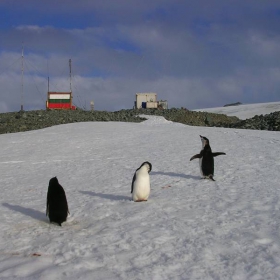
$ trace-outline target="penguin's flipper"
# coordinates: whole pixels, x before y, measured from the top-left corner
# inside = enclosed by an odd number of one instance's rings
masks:
[[[67,212],[70,216],[70,213],[67,200],[65,196],[65,198],[67,207]]]
[[[226,153],[222,152],[215,152],[217,153],[212,153],[212,156],[215,157],[221,155],[226,155]]]
[[[197,158],[201,158],[203,156],[201,154],[197,154],[195,155],[192,157],[191,157],[190,161],[192,161],[192,160]]]
[[[47,202],[46,209],[46,216],[50,215],[49,214],[49,202]]]
[[[133,186],[136,179],[136,172],[135,172],[132,180],[131,189],[131,193],[133,193]]]

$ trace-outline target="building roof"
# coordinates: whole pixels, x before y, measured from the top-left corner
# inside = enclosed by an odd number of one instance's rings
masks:
[[[48,94],[70,94],[73,92],[48,92]]]

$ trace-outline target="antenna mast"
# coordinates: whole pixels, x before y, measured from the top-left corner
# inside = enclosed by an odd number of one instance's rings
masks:
[[[70,75],[70,91],[72,96],[72,81],[71,80],[72,76],[71,73],[72,75],[71,70],[72,72],[71,67],[71,59],[69,59],[69,63]]]
[[[22,69],[21,73],[22,71],[21,80],[21,111],[23,111],[23,82],[24,66],[24,45],[22,42],[22,55],[21,59],[22,57],[21,61],[22,63],[22,67],[21,71]]]
[[[48,77],[48,93],[49,91],[49,64],[47,59],[47,63]]]
[[[70,75],[70,102],[72,108],[73,95],[72,97],[72,74],[71,63],[71,59],[69,59],[69,63]]]

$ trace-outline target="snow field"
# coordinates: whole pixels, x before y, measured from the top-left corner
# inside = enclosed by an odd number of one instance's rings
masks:
[[[88,123],[68,124],[30,132],[0,135],[0,181],[1,191],[0,212],[1,224],[0,249],[0,279],[189,279],[280,279],[279,196],[279,166],[280,136],[279,132],[240,130],[219,128],[192,127],[166,121],[161,117],[150,117],[147,121],[140,123]],[[61,227],[49,223],[45,213],[47,188],[49,179],[55,175],[66,192],[71,215]],[[154,165],[150,174],[151,192],[148,202],[137,203],[131,202],[130,187],[134,171],[145,161],[149,161]],[[226,156],[215,157],[215,182],[200,179],[198,160],[188,161],[192,156],[201,150],[200,134],[208,137],[213,152],[225,152]]]

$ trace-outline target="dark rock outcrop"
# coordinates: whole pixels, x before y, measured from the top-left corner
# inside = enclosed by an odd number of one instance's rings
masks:
[[[235,103],[226,104],[222,107],[234,106],[237,106],[243,104],[241,102],[237,102]]]
[[[198,112],[192,111],[182,108],[181,109],[174,108],[165,110],[148,109],[132,110],[134,109],[115,111],[117,112],[98,111],[68,110],[48,110],[26,111],[4,113],[0,113],[0,134],[27,131],[40,129],[56,125],[77,122],[88,122],[97,121],[106,122],[110,121],[117,122],[140,122],[145,119],[138,116],[143,114],[163,116],[166,119],[172,121],[194,126],[221,127],[249,129],[267,130],[280,131],[280,112],[276,112],[266,115],[256,116],[250,119],[242,120],[236,117],[231,117],[221,114],[217,114],[205,112]]]

